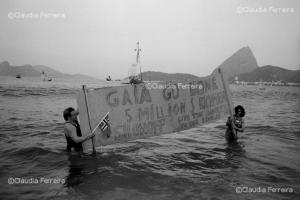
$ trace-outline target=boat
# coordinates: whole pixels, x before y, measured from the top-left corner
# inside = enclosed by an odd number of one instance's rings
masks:
[[[111,77],[109,75],[106,79],[106,81],[112,81]]]
[[[265,88],[263,83],[262,80],[260,80],[259,85],[259,89],[261,90],[265,90],[267,88]]]
[[[18,74],[17,76],[16,74],[16,78],[20,79],[21,77],[22,76]]]
[[[128,72],[128,76],[129,84],[138,84],[143,83],[142,72],[140,61],[140,54],[141,48],[140,50],[139,42],[137,42],[137,46],[135,50],[137,52],[136,57],[136,63],[134,64],[132,64],[131,68],[129,68]],[[139,67],[139,70],[140,72],[138,77],[137,73]]]
[[[52,78],[47,75],[47,73],[46,73],[43,71],[42,70],[41,77],[43,81],[52,81]]]

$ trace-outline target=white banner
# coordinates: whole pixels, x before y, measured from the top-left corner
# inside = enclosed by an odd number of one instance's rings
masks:
[[[111,130],[111,134],[103,134],[101,130],[96,130],[97,133],[94,139],[95,147],[105,145],[124,142],[135,139],[142,138],[189,129],[199,125],[212,122],[221,119],[225,115],[229,115],[228,102],[225,100],[228,98],[230,107],[232,102],[227,83],[224,84],[229,94],[226,96],[220,73],[218,71],[207,77],[184,83],[178,83],[168,84],[159,82],[153,83],[146,83],[134,85],[125,85],[108,87],[93,89],[87,89],[84,93],[83,89],[78,95],[77,102],[80,115],[79,116],[82,134],[85,135],[90,134],[94,128],[99,124],[99,120],[109,112],[109,122]],[[90,139],[83,144],[85,151],[92,148],[92,143]]]

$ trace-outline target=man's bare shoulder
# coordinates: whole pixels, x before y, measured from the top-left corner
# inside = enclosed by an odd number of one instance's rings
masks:
[[[69,131],[73,131],[76,130],[75,126],[70,123],[65,123],[64,128]]]

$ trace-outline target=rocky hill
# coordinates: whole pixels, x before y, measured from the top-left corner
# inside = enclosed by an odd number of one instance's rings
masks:
[[[73,78],[92,79],[97,79],[86,75],[78,74],[73,75],[62,73],[59,71],[46,66],[40,65],[35,66],[29,65],[15,66],[11,66],[8,61],[3,61],[5,62],[0,63],[0,76],[15,76],[19,75],[22,77],[36,77],[41,76],[41,73],[44,72],[50,77],[61,78]]]
[[[34,69],[31,65],[15,66],[10,66],[10,64],[6,61],[1,63],[0,64],[0,75],[3,76],[14,76],[18,75],[25,76],[40,76],[40,72]]]
[[[268,65],[267,66],[263,66],[256,69],[251,72],[241,74],[237,76],[239,81],[254,82],[262,81],[265,82],[270,82],[275,81],[273,82],[281,81],[286,83],[291,82],[296,83],[300,83],[300,70],[290,70],[279,67]],[[233,77],[229,80],[233,82]]]
[[[226,77],[229,79],[237,75],[245,73],[250,72],[257,69],[258,65],[256,59],[251,50],[249,47],[243,47],[236,52],[231,56],[224,61],[218,68],[222,69]],[[218,69],[216,67],[216,69],[214,71]]]

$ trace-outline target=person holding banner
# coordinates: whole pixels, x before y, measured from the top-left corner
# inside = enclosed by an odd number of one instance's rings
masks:
[[[92,135],[82,136],[82,134],[80,128],[80,126],[78,122],[77,117],[79,113],[78,111],[71,107],[64,109],[63,116],[65,120],[64,131],[64,132],[67,142],[67,151],[72,151],[72,149],[73,147],[75,151],[81,151],[83,150],[82,143],[83,142],[95,136],[95,133],[90,134]]]
[[[245,121],[244,123],[245,110],[242,105],[239,105],[234,108],[235,114],[231,117],[230,115],[226,123],[227,129],[225,135],[226,139],[231,141],[233,140],[237,140],[238,137],[237,136],[238,131],[242,132],[244,131],[244,127]]]

